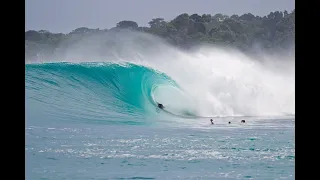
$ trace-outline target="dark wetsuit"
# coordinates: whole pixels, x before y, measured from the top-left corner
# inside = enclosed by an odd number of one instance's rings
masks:
[[[165,108],[164,107],[162,104],[158,103],[158,107],[161,109]]]

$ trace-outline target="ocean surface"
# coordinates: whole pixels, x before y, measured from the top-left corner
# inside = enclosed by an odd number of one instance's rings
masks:
[[[206,71],[207,63],[192,70],[185,65],[178,70],[173,70],[180,62],[176,60],[176,64],[162,65],[156,64],[100,62],[74,63],[62,62],[26,64],[25,78],[26,98],[25,156],[26,156],[25,179],[31,180],[46,179],[214,179],[295,179],[295,140],[294,92],[287,91],[295,85],[290,83],[292,79],[266,72],[253,71],[256,67],[238,64],[237,67],[242,67],[244,72],[253,74],[254,79],[245,79],[246,76],[233,75],[233,79],[227,78],[226,74],[233,74],[226,70],[231,66],[215,64],[220,71]],[[165,110],[159,110],[155,104],[159,102],[164,104]],[[210,78],[215,83],[209,84],[206,72],[214,74]],[[247,123],[239,123],[244,118]],[[212,117],[214,125],[209,124]],[[194,73],[202,68],[199,74]]]

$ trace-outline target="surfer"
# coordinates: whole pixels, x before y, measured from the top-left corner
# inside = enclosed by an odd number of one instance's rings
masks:
[[[212,119],[210,119],[212,126],[214,124]]]
[[[163,104],[159,103],[158,102],[158,106],[161,110],[162,109],[164,108]]]
[[[245,120],[241,120],[241,123],[245,123]]]

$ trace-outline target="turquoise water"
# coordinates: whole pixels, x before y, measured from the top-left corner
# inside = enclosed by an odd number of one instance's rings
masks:
[[[294,133],[294,117],[245,117],[246,124],[239,123],[244,117],[237,117],[213,118],[216,125],[210,125],[209,119],[204,117],[194,109],[172,107],[164,102],[167,112],[157,109],[156,102],[163,98],[162,89],[182,97],[186,96],[185,90],[169,76],[157,70],[133,64],[91,63],[46,63],[44,64],[26,64],[26,143],[25,147],[26,157],[26,179],[294,179],[295,148]]]

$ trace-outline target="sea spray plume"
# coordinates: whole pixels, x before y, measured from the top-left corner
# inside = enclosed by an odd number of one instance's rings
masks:
[[[261,54],[265,61],[262,64],[259,59],[254,59],[236,50],[228,49],[224,47],[202,46],[188,52],[180,50],[169,45],[159,38],[147,34],[122,30],[118,32],[109,32],[85,38],[67,47],[64,51],[63,57],[54,61],[75,62],[104,62],[123,63],[127,62],[148,67],[165,74],[175,81],[180,88],[164,85],[155,86],[153,97],[155,101],[163,103],[167,109],[181,113],[187,113],[195,114],[199,116],[209,116],[256,115],[260,116],[271,115],[275,115],[294,114],[295,109],[294,70],[294,63],[290,62],[279,71],[274,67],[284,63],[280,60],[276,59],[276,56],[269,57],[265,54]]]
[[[276,71],[270,66],[265,66],[257,60],[253,60],[241,53],[234,50],[227,50],[211,47],[202,47],[197,52],[187,53],[182,53],[174,59],[170,59],[170,55],[166,58],[170,65],[160,64],[154,66],[167,74],[178,82],[190,96],[193,105],[197,107],[197,111],[204,115],[280,115],[283,113],[289,113],[294,114],[294,71]],[[292,68],[293,64],[287,68]]]
[[[51,57],[43,61],[48,62],[109,62],[111,61],[118,62],[122,60],[124,61],[130,59],[139,59],[141,55],[145,56],[145,55],[158,53],[159,49],[165,49],[162,47],[167,46],[164,40],[156,37],[149,34],[137,32],[132,31],[124,29],[119,29],[116,31],[112,31],[104,32],[97,34],[88,35],[84,37],[80,37],[76,34],[71,36],[68,40],[63,41],[55,51],[55,54]],[[167,48],[168,51],[172,50],[171,46],[170,48]],[[27,62],[31,62],[33,61],[28,59]]]

